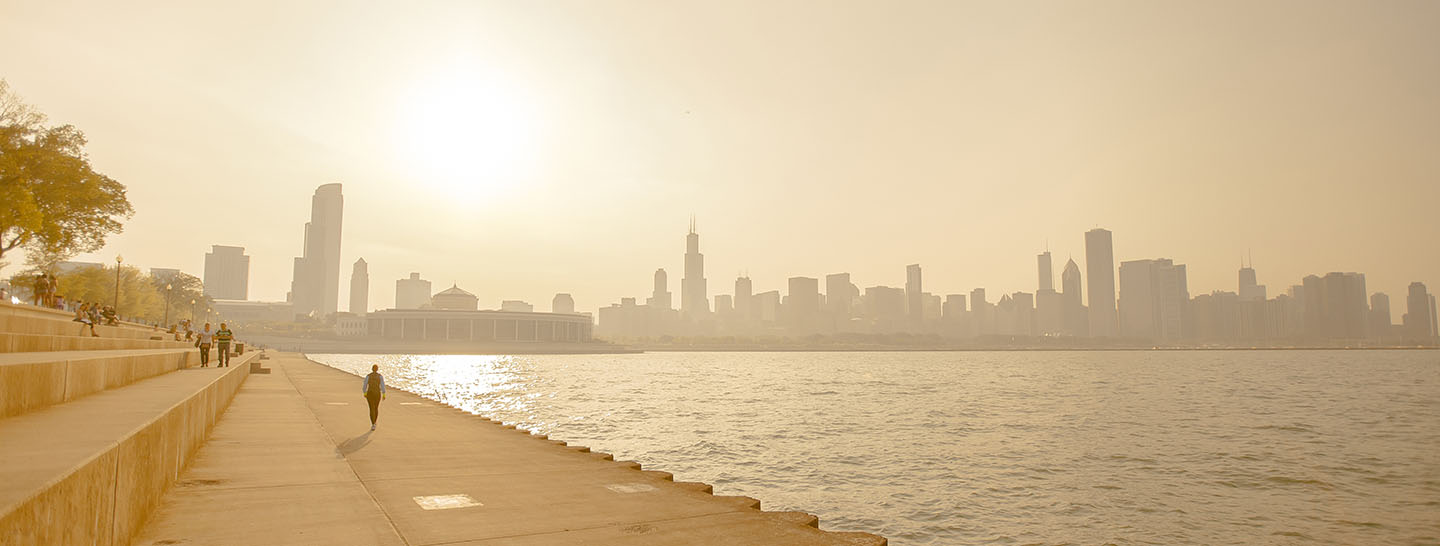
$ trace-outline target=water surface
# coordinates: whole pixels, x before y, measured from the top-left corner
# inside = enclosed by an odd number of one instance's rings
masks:
[[[1440,544],[1440,351],[1133,351],[1129,352],[678,353],[524,356],[312,355],[314,360],[358,374],[379,363],[390,384],[435,400],[673,473],[677,480],[708,482],[718,494],[755,496],[767,510],[798,510],[817,514],[824,529],[869,531],[885,535],[894,544]]]

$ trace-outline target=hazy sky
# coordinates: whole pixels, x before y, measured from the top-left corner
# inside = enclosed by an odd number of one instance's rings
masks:
[[[983,286],[992,294],[1035,290],[1035,255],[1050,245],[1058,274],[1068,255],[1083,263],[1083,231],[1099,225],[1114,231],[1116,260],[1167,257],[1188,265],[1191,293],[1234,288],[1240,259],[1248,250],[1272,295],[1310,272],[1364,271],[1371,291],[1388,291],[1398,323],[1405,285],[1416,279],[1440,289],[1440,1],[968,2],[723,1],[371,2],[72,2],[0,0],[0,77],[54,120],[83,128],[96,167],[126,184],[137,214],[101,253],[79,257],[201,272],[210,244],[244,245],[251,257],[250,299],[283,300],[316,185],[342,181],[346,198],[340,302],[346,307],[351,262],[362,255],[370,264],[372,307],[392,305],[395,280],[417,270],[439,290],[456,281],[493,308],[503,299],[525,299],[545,311],[554,292],[572,292],[582,311],[648,292],[654,268],[665,267],[678,294],[687,219],[698,216],[711,294],[731,292],[736,273],[748,270],[758,291],[785,288],[785,278],[849,271],[858,286],[903,286],[905,264],[922,263],[927,291],[945,295]]]

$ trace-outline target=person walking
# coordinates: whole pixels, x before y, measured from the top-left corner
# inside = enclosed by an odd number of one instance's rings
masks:
[[[215,332],[214,337],[217,347],[217,354],[218,362],[217,367],[228,367],[230,359],[229,350],[230,352],[230,345],[233,339],[233,334],[228,328],[226,323],[221,323],[218,330]]]
[[[208,367],[209,356],[214,334],[211,330],[210,324],[206,322],[202,331],[196,333],[196,346],[200,349],[201,363],[201,367]]]
[[[378,365],[372,365],[372,372],[363,378],[362,383],[362,393],[366,399],[369,407],[369,414],[371,422],[371,431],[375,430],[378,417],[378,410],[381,400],[385,398],[386,392],[383,376],[378,371]]]

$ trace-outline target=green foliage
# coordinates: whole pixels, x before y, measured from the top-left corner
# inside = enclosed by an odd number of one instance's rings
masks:
[[[0,255],[19,247],[64,256],[93,251],[102,247],[106,236],[122,230],[121,218],[127,218],[134,212],[122,184],[94,170],[84,150],[85,135],[73,126],[46,127],[46,117],[24,103],[0,79],[0,205]]]
[[[166,319],[166,300],[169,300],[169,322],[173,324],[183,319],[202,319],[206,309],[213,308],[213,300],[204,294],[200,279],[183,273],[174,277],[160,278],[141,272],[138,268],[125,266],[120,268],[119,283],[120,294],[118,312],[124,317],[159,323]],[[97,303],[103,305],[114,305],[117,284],[116,267],[82,267],[56,276],[58,285],[57,293],[71,303]],[[34,268],[11,277],[11,285],[32,291],[36,273],[45,269]]]

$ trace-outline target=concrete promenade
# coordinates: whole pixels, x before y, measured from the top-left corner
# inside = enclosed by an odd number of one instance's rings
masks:
[[[536,436],[394,389],[382,404],[379,430],[371,433],[358,377],[306,360],[299,355],[281,353],[264,362],[274,373],[249,376],[203,446],[132,542],[139,545],[264,544],[282,545],[703,544],[884,545],[885,539],[869,534],[819,531],[814,516],[796,512],[762,512],[754,498],[712,496],[707,484],[671,482],[669,473],[641,471],[636,463],[611,461],[609,456]]]

